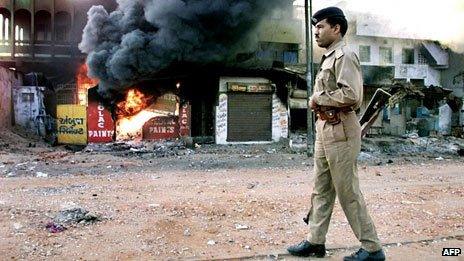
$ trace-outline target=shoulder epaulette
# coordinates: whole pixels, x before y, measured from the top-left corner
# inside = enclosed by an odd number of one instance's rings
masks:
[[[343,48],[338,48],[340,49],[335,50],[335,58],[338,59],[344,55],[344,53]]]

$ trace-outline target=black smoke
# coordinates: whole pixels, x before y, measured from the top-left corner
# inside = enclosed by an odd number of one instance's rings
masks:
[[[89,76],[100,79],[99,91],[107,97],[110,93],[119,92],[143,79],[148,79],[161,70],[176,62],[186,62],[198,64],[217,63],[232,63],[238,53],[255,50],[258,40],[254,30],[260,21],[274,10],[289,4],[290,0],[117,0],[118,6],[115,12],[109,13],[101,6],[93,6],[88,13],[88,22],[84,30],[83,39],[79,46],[80,50],[88,55],[87,62],[89,69]]]

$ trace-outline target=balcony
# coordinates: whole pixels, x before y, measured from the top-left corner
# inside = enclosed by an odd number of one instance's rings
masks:
[[[30,60],[34,60],[42,58],[46,59],[55,58],[78,58],[85,57],[78,48],[78,43],[53,42],[49,41],[39,41],[32,44],[27,41],[17,42],[13,45],[11,41],[0,41],[0,61],[9,62],[9,61],[22,60],[26,61]]]

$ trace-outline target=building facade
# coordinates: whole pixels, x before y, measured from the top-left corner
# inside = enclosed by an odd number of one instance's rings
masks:
[[[77,64],[82,63],[85,57],[78,49],[78,44],[81,40],[83,30],[87,21],[87,12],[92,5],[102,5],[109,10],[114,10],[116,3],[111,0],[78,1],[66,0],[0,0],[0,65],[7,68],[12,68],[26,73],[32,71],[42,72],[57,83],[64,83],[71,80],[77,68]]]

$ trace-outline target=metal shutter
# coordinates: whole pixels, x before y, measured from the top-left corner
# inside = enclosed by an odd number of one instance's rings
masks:
[[[227,141],[270,141],[272,138],[272,94],[242,93],[228,93],[228,118]]]

